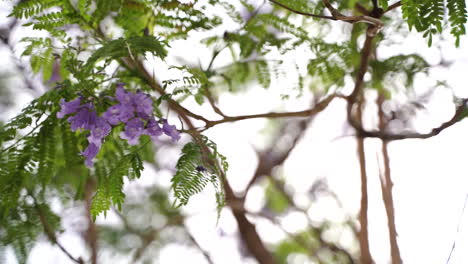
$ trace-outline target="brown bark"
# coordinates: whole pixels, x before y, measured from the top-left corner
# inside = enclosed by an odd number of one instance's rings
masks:
[[[85,204],[86,216],[88,224],[87,230],[84,234],[84,238],[91,252],[91,256],[90,263],[93,264],[97,264],[98,246],[98,232],[95,224],[91,215],[91,206],[92,198],[95,188],[96,183],[94,179],[90,178],[86,181],[85,190]]]
[[[384,203],[387,216],[390,243],[391,253],[391,264],[401,264],[402,261],[397,241],[397,234],[395,220],[395,215],[393,197],[392,191],[393,187],[393,183],[391,178],[391,174],[390,161],[388,150],[388,141],[384,140],[382,142],[382,151],[384,167],[384,175],[380,177],[382,196]],[[378,101],[379,121],[379,130],[384,131],[386,127],[386,123],[384,114],[382,108],[382,104],[384,100],[383,95],[379,95]]]
[[[226,197],[226,201],[229,206],[234,207],[232,212],[237,222],[238,227],[240,235],[249,251],[255,258],[260,264],[272,264],[276,263],[270,251],[266,248],[257,231],[254,224],[251,223],[247,218],[244,210],[238,210],[239,207],[243,207],[243,200],[235,196],[233,191],[226,180],[224,183]]]
[[[362,47],[360,62],[355,79],[355,85],[353,91],[348,97],[347,117],[350,124],[354,127],[362,127],[362,100],[364,99],[362,90],[364,85],[364,76],[367,72],[369,63],[373,48],[373,39],[375,35],[373,34],[374,28],[369,25],[367,32],[363,48]],[[367,177],[365,154],[364,137],[358,132],[357,141],[357,152],[359,160],[361,184],[361,206],[359,214],[360,231],[359,232],[359,241],[361,253],[360,259],[362,264],[372,264],[373,262],[370,252],[368,236],[368,214],[367,216],[368,206]],[[356,105],[356,116],[353,115],[353,109]]]
[[[368,229],[368,201],[367,178],[366,161],[365,156],[365,152],[364,137],[357,137],[357,149],[359,161],[360,168],[361,186],[361,205],[359,215],[360,230],[359,233],[359,241],[361,253],[360,259],[362,264],[372,264],[373,262],[372,257],[370,253]],[[357,108],[357,115],[359,120],[362,121],[362,110],[360,102]]]

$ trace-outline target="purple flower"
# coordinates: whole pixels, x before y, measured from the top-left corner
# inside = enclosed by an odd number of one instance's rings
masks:
[[[110,132],[111,131],[111,127],[103,117],[98,117],[96,121],[95,125],[91,132],[90,136],[88,137],[88,141],[97,145],[101,145],[102,139],[106,137]]]
[[[150,96],[139,91],[135,94],[133,95],[132,100],[134,105],[135,105],[138,116],[146,120],[148,120],[152,114],[153,112],[153,108],[152,104],[153,102]]]
[[[123,85],[118,85],[116,91],[116,97],[118,101],[122,104],[131,104],[132,102],[133,93],[129,93],[124,90]]]
[[[138,144],[139,137],[143,134],[144,130],[144,125],[140,118],[134,118],[132,119],[126,123],[125,130],[121,132],[120,136],[122,139],[126,139],[130,145],[134,145]]]
[[[114,105],[110,107],[102,115],[105,120],[112,125],[116,125],[120,123],[120,117],[119,119],[120,113],[120,105]]]
[[[155,139],[163,133],[163,132],[157,121],[154,118],[150,119],[148,123],[146,128],[143,133],[150,136],[153,140]]]
[[[97,145],[93,143],[90,143],[86,149],[82,152],[81,153],[85,158],[86,156],[85,165],[90,168],[93,166],[93,160],[99,151],[100,145]]]
[[[180,135],[179,131],[177,131],[176,127],[173,125],[169,125],[166,119],[162,119],[163,123],[163,127],[162,129],[165,134],[170,137],[171,137],[173,142],[175,142],[179,140],[180,139]]]
[[[57,111],[57,118],[61,119],[62,118],[66,115],[73,113],[77,111],[81,104],[81,99],[80,97],[70,102],[66,102],[65,99],[62,98],[60,102],[61,109],[58,113]]]
[[[117,84],[116,82],[116,86],[117,90],[119,88],[124,88],[125,84],[124,82],[118,82]]]
[[[135,116],[134,111],[134,107],[131,105],[126,105],[120,104],[118,105],[119,109],[119,120],[124,123],[126,123]]]
[[[70,121],[72,131],[76,131],[76,130],[81,128],[84,129],[89,130],[93,129],[96,123],[97,119],[97,115],[91,103],[88,103],[79,109],[75,116],[68,118],[69,123]]]

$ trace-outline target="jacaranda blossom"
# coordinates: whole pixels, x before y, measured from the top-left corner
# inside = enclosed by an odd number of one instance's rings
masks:
[[[82,152],[80,153],[86,158],[85,163],[85,165],[90,168],[93,166],[93,160],[94,158],[97,154],[99,152],[100,146],[97,145],[93,143],[90,143],[86,149]]]
[[[121,132],[120,136],[122,139],[126,139],[130,145],[134,145],[138,144],[139,137],[143,134],[144,130],[144,124],[142,120],[138,118],[134,118],[132,119],[126,123],[125,130]]]
[[[163,131],[156,120],[155,121],[154,117],[149,120],[145,130],[144,129],[144,134],[149,135],[153,140],[155,139],[163,133]]]
[[[132,97],[133,93],[130,93],[124,90],[123,86],[118,85],[116,89],[116,97],[118,101],[122,104],[128,104],[128,105],[132,104]]]
[[[74,113],[77,111],[81,104],[81,99],[80,97],[70,102],[66,102],[65,99],[62,98],[60,102],[61,110],[57,113],[56,117],[61,119],[62,118],[66,115]]]
[[[153,102],[150,96],[139,91],[135,94],[133,95],[132,100],[136,108],[137,115],[142,118],[146,120],[149,120],[153,113],[153,108],[152,104]]]
[[[120,138],[127,140],[128,144],[133,145],[137,145],[141,135],[148,135],[154,140],[163,134],[169,136],[174,142],[180,139],[180,134],[174,125],[170,125],[166,119],[156,120],[153,114],[153,101],[149,95],[139,91],[135,93],[126,91],[123,83],[118,83],[116,89],[115,97],[107,96],[110,101],[119,102],[107,108],[107,110],[100,116],[96,113],[94,105],[90,102],[82,104],[83,97],[78,98],[67,103],[63,98],[60,103],[61,109],[57,114],[57,118],[63,118],[67,115],[72,115],[67,119],[70,124],[73,132],[79,129],[91,131],[87,138],[89,143],[87,147],[81,154],[86,158],[85,162],[86,166],[93,167],[93,160],[99,151],[106,136],[110,134],[112,127],[122,123],[125,124],[124,130],[120,133]]]
[[[67,119],[70,123],[72,131],[76,131],[78,129],[84,129],[89,130],[93,129],[97,120],[97,115],[92,104],[90,103],[89,103],[85,105],[79,108],[79,109],[75,115]]]
[[[165,134],[170,137],[171,137],[172,141],[175,142],[179,140],[180,138],[180,134],[179,132],[174,125],[169,125],[167,120],[166,119],[162,119],[163,123],[163,127],[162,129],[164,133]]]
[[[111,127],[103,117],[98,117],[94,127],[91,131],[89,138],[88,136],[88,141],[97,145],[100,145],[103,139],[110,133],[111,129]]]

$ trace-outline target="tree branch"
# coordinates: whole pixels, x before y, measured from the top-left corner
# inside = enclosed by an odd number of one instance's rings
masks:
[[[190,240],[203,255],[209,264],[214,264],[214,262],[209,253],[209,252],[202,248],[200,244],[196,241],[195,237],[192,235],[188,229],[188,227],[184,225],[185,229],[186,232],[189,237]]]
[[[397,8],[401,6],[402,6],[402,2],[400,1],[397,2],[389,6],[384,12],[385,13],[392,11],[392,10]]]
[[[275,0],[268,0],[271,2],[285,9],[294,13],[310,17],[317,18],[333,20],[337,20],[335,17],[331,16],[319,15],[308,13],[301,11],[293,9]]]
[[[462,99],[462,103],[456,109],[455,113],[450,120],[443,123],[438,127],[434,128],[428,133],[406,133],[396,134],[380,131],[367,131],[361,126],[355,122],[350,123],[361,137],[377,138],[388,141],[408,139],[426,139],[435,136],[439,134],[446,129],[454,125],[462,120],[466,117],[466,113],[467,109],[466,105],[468,102],[468,98]]]
[[[40,205],[37,202],[35,197],[31,195],[29,195],[33,198],[34,202],[34,207],[39,217],[39,219],[44,229],[44,232],[48,238],[50,242],[58,246],[61,251],[72,261],[78,264],[84,264],[84,262],[82,258],[81,257],[77,258],[73,257],[71,253],[59,242],[53,229],[47,221],[45,216]]]
[[[372,42],[375,34],[369,34],[369,32],[374,31],[373,26],[368,26],[366,37],[361,53],[360,61],[355,80],[355,84],[352,93],[348,96],[347,117],[349,123],[358,124],[360,128],[362,125],[362,107],[364,96],[363,98],[364,77],[368,69],[370,58],[373,48]],[[367,176],[365,154],[364,138],[358,135],[357,140],[357,152],[359,160],[361,184],[361,202],[359,216],[360,229],[359,234],[359,240],[361,252],[361,264],[372,264],[373,262],[370,252],[368,236],[368,217],[367,213],[368,207]],[[353,107],[356,106],[356,117],[353,116]]]
[[[307,110],[292,112],[285,112],[281,113],[275,112],[271,112],[267,113],[250,115],[236,116],[227,116],[220,120],[212,121],[208,121],[207,124],[203,129],[204,130],[214,126],[222,123],[231,122],[249,119],[260,118],[275,118],[298,117],[308,117],[316,114],[322,111],[330,104],[333,99],[338,98],[346,98],[340,95],[334,94],[324,99],[318,103],[312,108]]]
[[[83,235],[84,239],[88,245],[91,251],[91,264],[97,264],[98,252],[98,232],[95,224],[91,215],[91,208],[92,198],[96,183],[94,179],[88,178],[85,185],[85,203],[86,217],[88,226],[87,229]]]
[[[369,241],[368,228],[368,201],[367,178],[364,138],[362,137],[357,137],[357,151],[359,160],[361,180],[361,202],[359,214],[360,231],[359,232],[359,241],[361,253],[360,259],[362,264],[372,264],[373,262],[372,257],[370,253]],[[359,102],[357,108],[357,117],[361,123],[362,121],[362,102]]]
[[[269,0],[269,1],[290,11],[294,13],[310,17],[317,18],[332,20],[336,20],[345,22],[350,23],[364,22],[370,24],[374,26],[377,33],[383,26],[383,22],[377,18],[365,15],[363,16],[346,16],[342,14],[332,6],[328,0],[322,0],[326,7],[333,16],[319,15],[313,14],[293,9],[275,0]]]
[[[226,203],[232,210],[232,212],[236,220],[240,235],[245,243],[249,251],[256,259],[260,264],[272,264],[276,263],[275,259],[274,259],[272,254],[267,250],[260,237],[256,229],[255,225],[250,222],[247,218],[244,211],[235,210],[240,207],[239,206],[243,207],[243,199],[236,197],[227,180],[225,180],[224,185],[226,196]]]
[[[258,163],[257,168],[253,176],[247,185],[244,192],[244,198],[248,192],[255,182],[263,176],[267,175],[271,175],[273,168],[284,163],[284,162],[289,156],[291,152],[296,146],[300,139],[303,135],[308,125],[313,118],[314,117],[309,118],[298,122],[299,130],[292,140],[293,141],[288,148],[280,153],[274,152],[276,144],[271,144],[270,147],[260,153],[257,153],[258,159],[259,159]],[[281,127],[280,131],[272,141],[275,143],[279,141],[285,133],[286,128],[290,125],[285,124]]]
[[[388,141],[384,140],[382,142],[382,152],[384,168],[384,174],[380,173],[380,178],[382,197],[385,206],[387,217],[387,222],[388,226],[390,243],[391,255],[392,264],[401,264],[402,262],[397,240],[397,234],[395,220],[395,211],[394,206],[392,188],[393,190],[393,183],[391,177],[391,173],[390,160],[388,150]],[[382,107],[384,100],[384,95],[380,94],[377,99],[378,109],[379,123],[379,127],[380,131],[384,131],[387,125]]]

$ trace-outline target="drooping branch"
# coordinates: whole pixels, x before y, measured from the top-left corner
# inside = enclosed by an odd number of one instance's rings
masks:
[[[367,33],[363,48],[361,50],[360,63],[357,70],[354,87],[351,93],[348,97],[347,114],[347,118],[349,123],[359,124],[359,126],[362,126],[362,109],[364,97],[363,95],[364,81],[364,77],[367,72],[370,59],[373,49],[373,39],[376,34],[369,34],[369,32],[374,32],[374,26],[368,26]],[[361,204],[359,214],[360,231],[359,232],[359,239],[361,254],[361,263],[366,264],[372,264],[373,262],[370,252],[368,234],[368,213],[367,215],[368,205],[367,176],[365,154],[364,138],[358,135],[357,140],[357,151],[360,167],[361,189]],[[353,113],[355,109],[357,113]]]
[[[39,217],[40,222],[43,227],[45,235],[46,235],[50,242],[58,246],[61,251],[72,261],[78,264],[84,264],[83,258],[79,257],[77,258],[73,257],[71,253],[59,242],[57,237],[53,229],[50,225],[45,216],[42,208],[37,202],[34,196],[30,195],[30,197],[32,197],[34,201],[34,206],[35,210]]]
[[[397,2],[391,5],[387,8],[388,9],[383,12],[386,13],[395,9],[401,6],[402,6],[402,2],[400,1]]]
[[[85,215],[87,222],[87,230],[83,233],[83,237],[89,248],[91,252],[91,257],[90,264],[97,264],[98,254],[98,233],[96,225],[91,214],[91,205],[93,197],[94,192],[96,187],[96,183],[93,178],[89,178],[86,182],[85,187],[85,198],[84,196],[85,204]]]
[[[190,240],[197,249],[202,253],[206,260],[209,264],[213,264],[215,263],[212,258],[208,251],[204,249],[203,248],[197,241],[195,237],[191,234],[188,227],[184,225],[186,234],[187,234]]]
[[[386,209],[387,219],[389,234],[392,264],[401,264],[402,260],[397,241],[397,235],[395,219],[395,212],[393,196],[393,183],[391,177],[391,173],[390,160],[388,150],[388,141],[384,140],[382,142],[382,152],[384,169],[384,173],[380,175],[381,190],[385,208]],[[387,124],[384,113],[382,107],[384,100],[383,94],[380,94],[377,99],[379,122],[379,127],[380,131],[384,131],[387,126]]]
[[[335,17],[331,16],[320,15],[314,14],[309,13],[298,10],[296,10],[287,6],[287,5],[281,3],[275,0],[268,0],[271,2],[289,11],[297,14],[306,16],[310,17],[326,19],[333,20],[337,20]]]
[[[368,198],[367,175],[364,138],[360,137],[357,137],[357,151],[359,162],[360,169],[361,189],[361,199],[359,215],[360,230],[359,231],[359,241],[361,253],[361,263],[366,264],[372,264],[373,262],[372,257],[370,253],[369,238],[368,229]],[[360,122],[362,122],[362,101],[358,104],[356,114]]]
[[[408,139],[426,139],[435,136],[439,134],[446,129],[456,124],[462,120],[466,117],[468,99],[462,99],[461,104],[457,107],[455,112],[451,119],[443,123],[439,126],[433,129],[427,133],[399,133],[399,134],[384,132],[386,131],[370,131],[366,130],[360,125],[353,121],[351,124],[357,132],[361,137],[378,138],[382,140],[390,141]]]

